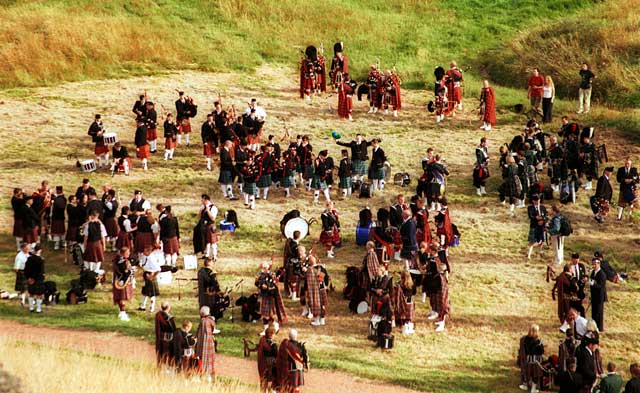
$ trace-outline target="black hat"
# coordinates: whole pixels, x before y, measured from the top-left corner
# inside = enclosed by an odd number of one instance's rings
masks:
[[[593,257],[595,258],[592,258],[592,263],[601,263],[601,259],[597,257]]]
[[[178,92],[179,96],[183,96],[184,95],[184,91],[180,91]]]
[[[600,250],[596,250],[594,253],[594,257],[598,258],[602,258],[603,254]]]
[[[269,137],[268,138],[269,140],[275,138],[275,136],[271,134],[267,136]]]
[[[101,119],[101,115],[100,114],[96,114],[95,117],[95,119]]]
[[[611,167],[607,167],[603,170],[605,170],[605,172],[613,172],[614,170],[614,168],[610,166]]]
[[[142,194],[142,191],[139,190],[135,190],[134,193],[134,195],[138,195]]]
[[[257,99],[256,98],[252,98],[251,100],[252,104],[253,102],[257,102]]]
[[[343,52],[344,48],[344,46],[342,42],[336,42],[333,47],[334,50],[334,54],[339,52]]]
[[[324,150],[320,151],[318,155],[321,156],[325,157],[328,156],[328,152],[327,150]]]
[[[56,193],[62,193],[63,191],[63,186],[56,186]]]
[[[34,248],[34,252],[37,252],[42,250],[42,248],[40,244],[36,244]]]
[[[341,154],[348,154],[348,150],[346,149],[342,149],[341,152]]]
[[[579,253],[573,253],[571,256],[572,259],[578,259],[580,258]]]
[[[518,114],[522,113],[524,110],[524,105],[522,104],[515,104],[513,108],[514,112]]]
[[[89,184],[89,182],[90,182],[88,178],[84,178],[82,181],[82,184]]]
[[[23,199],[25,202],[31,200],[33,200],[33,197],[28,195],[25,195]]]
[[[535,194],[531,196],[531,200],[534,201],[539,201],[540,199],[538,195],[536,194]]]

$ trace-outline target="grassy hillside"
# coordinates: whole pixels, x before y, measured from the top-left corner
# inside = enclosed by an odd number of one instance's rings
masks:
[[[533,19],[538,21],[563,17],[589,5],[589,1],[567,0],[556,1],[470,0],[443,4],[413,0],[399,1],[369,0],[331,0],[310,4],[297,0],[267,0],[256,2],[232,0],[209,1],[201,0],[118,0],[99,2],[86,0],[3,1],[0,18],[0,87],[13,87],[50,85],[61,81],[98,79],[149,74],[168,69],[194,68],[210,71],[253,69],[263,62],[295,64],[306,45],[324,43],[326,55],[331,55],[333,42],[344,40],[355,73],[361,77],[378,57],[385,68],[396,65],[407,86],[423,87],[425,81],[431,81],[433,67],[455,58],[467,70],[469,62],[512,36],[520,29],[527,29]]]
[[[525,89],[528,75],[533,67],[538,66],[544,74],[550,74],[555,80],[557,92],[562,95],[574,99],[577,95],[579,79],[578,71],[583,61],[588,61],[597,76],[594,85],[594,100],[624,106],[637,106],[640,102],[640,64],[638,60],[640,53],[640,32],[638,28],[640,21],[640,1],[636,0],[627,1],[608,1],[596,6],[584,9],[550,23],[534,24],[531,28],[518,33],[514,38],[488,51],[482,56],[475,59],[475,65],[504,84]]]

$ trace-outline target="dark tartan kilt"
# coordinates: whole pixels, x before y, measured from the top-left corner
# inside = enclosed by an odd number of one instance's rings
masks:
[[[120,248],[126,247],[130,249],[131,251],[132,247],[132,242],[130,234],[124,231],[120,231],[117,236],[116,245],[117,249],[122,249]]]
[[[149,141],[153,141],[157,140],[157,129],[155,128],[149,128],[147,129],[147,133],[146,140]]]
[[[618,201],[618,205],[621,207],[625,207],[631,205],[631,206],[636,205],[638,204],[638,200],[637,193],[635,190],[631,189],[628,189],[624,190],[620,190]]]
[[[350,189],[352,186],[352,179],[349,177],[341,177],[339,183],[339,188],[344,189]]]
[[[203,145],[203,155],[209,157],[213,155],[214,155],[215,149],[215,148],[212,141],[208,141],[210,142],[205,142]]]
[[[61,235],[65,234],[65,220],[63,219],[56,219],[52,221],[50,230],[52,235]]]
[[[14,219],[13,230],[12,235],[15,237],[22,237],[23,235],[22,224],[22,220],[18,219]]]
[[[88,242],[85,250],[84,251],[84,261],[91,262],[104,262],[104,252],[103,247],[101,241],[96,241],[92,242]]]
[[[255,195],[257,191],[257,187],[255,182],[246,182],[245,180],[243,187],[243,193],[250,195]]]
[[[270,187],[272,183],[271,174],[263,174],[260,178],[257,183],[257,187],[259,188],[263,188]]]
[[[327,290],[325,287],[324,289],[320,289],[320,304],[322,309],[321,314],[322,316],[326,315],[328,303],[328,297]]]
[[[305,165],[299,163],[299,164],[296,165],[296,172],[299,173],[303,173],[304,175],[305,169]]]
[[[309,180],[307,179],[311,179],[314,175],[314,169],[312,165],[304,165],[303,170],[303,178]]]
[[[132,299],[133,295],[133,290],[132,285],[127,285],[122,289],[117,289],[114,285],[112,290],[113,298],[113,304],[117,305],[118,304],[122,301],[129,301]]]
[[[385,178],[384,168],[374,169],[372,167],[370,175],[371,179],[380,180]]]
[[[427,194],[431,196],[440,196],[441,194],[441,184],[437,182],[431,182],[427,183]]]
[[[20,270],[16,272],[16,278],[15,283],[14,290],[18,292],[24,292],[26,289],[26,279],[23,271],[21,270]]]
[[[116,238],[119,232],[119,228],[116,217],[111,217],[109,218],[105,218],[104,223],[105,228],[107,233],[107,237],[112,238]]]
[[[139,253],[143,252],[145,247],[150,246],[155,246],[155,241],[154,234],[150,232],[137,232],[135,239],[135,251]]]
[[[136,154],[137,158],[142,159],[149,158],[150,156],[150,148],[148,144],[144,144],[146,145],[140,146],[138,147],[137,152]]]
[[[294,175],[292,174],[288,176],[283,176],[281,182],[282,187],[290,187],[294,185]]]
[[[77,241],[78,233],[78,227],[70,225],[69,225],[67,230],[66,233],[65,240],[68,241]]]
[[[304,371],[302,370],[289,370],[288,373],[286,380],[286,386],[291,387],[295,387],[304,386]]]
[[[311,184],[311,188],[318,190],[326,189],[327,188],[327,184],[325,180],[321,180],[319,176],[313,175],[312,181]]]
[[[151,297],[155,296],[159,296],[160,294],[158,287],[157,280],[154,278],[155,279],[151,280],[144,279],[144,285],[142,289],[142,295]]]
[[[218,182],[221,184],[232,184],[233,182],[233,175],[232,171],[226,170],[221,170],[218,178]]]
[[[538,363],[534,362],[530,362],[528,361],[525,366],[526,370],[526,374],[529,382],[530,381],[536,383],[541,377],[542,379],[543,374],[542,370]],[[543,360],[541,356],[537,360],[541,362]],[[534,360],[533,358],[530,360]]]
[[[218,242],[218,236],[216,232],[215,231],[216,228],[214,224],[208,224],[206,230],[206,240],[208,244],[213,244]]]
[[[413,302],[410,303],[405,303],[406,305],[407,310],[403,313],[399,313],[399,311],[396,311],[396,318],[402,320],[414,321],[415,308]]]
[[[38,232],[38,228],[37,227],[35,228],[31,228],[33,229],[23,231],[23,235],[22,235],[24,243],[25,242],[31,244],[31,243],[35,243],[38,238],[39,234]]]
[[[442,284],[441,289],[435,292],[429,294],[430,303],[432,310],[438,313],[441,318],[444,315],[448,315],[450,311],[449,303],[448,290],[448,285],[445,278],[441,274],[440,277]]]
[[[353,167],[353,174],[356,175],[366,175],[367,173],[366,162],[361,160],[354,160],[352,161]]]
[[[261,299],[260,303],[260,313],[262,317],[267,319],[276,316],[276,301],[274,296],[270,295],[261,295],[260,298]]]
[[[45,291],[44,281],[36,281],[32,284],[28,284],[27,290],[29,295],[44,295]]]
[[[540,243],[544,241],[544,227],[541,227],[537,226],[529,229],[528,242],[531,243]]]
[[[95,155],[99,155],[108,154],[109,152],[109,147],[105,145],[100,146],[96,145],[94,149],[94,151]]]
[[[168,150],[175,149],[177,145],[177,140],[172,138],[165,138],[165,149]]]
[[[179,242],[177,237],[171,237],[173,238],[164,239],[163,242],[163,251],[165,255],[179,254]]]

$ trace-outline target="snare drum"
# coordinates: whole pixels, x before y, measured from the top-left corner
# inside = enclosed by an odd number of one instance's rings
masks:
[[[105,145],[113,145],[118,141],[117,134],[114,132],[108,132],[110,133],[105,133],[103,136]]]
[[[183,350],[183,357],[189,357],[189,358],[193,356],[194,354],[194,349],[192,348],[186,348],[184,349]]]
[[[223,220],[223,221],[220,222],[220,230],[223,231],[235,232],[235,227],[234,223]]]
[[[357,314],[366,314],[369,308],[367,301],[361,301],[357,306],[356,310]]]
[[[170,285],[172,282],[172,273],[169,271],[165,272],[162,272],[157,275],[157,279],[158,285]]]
[[[93,159],[89,159],[81,162],[81,166],[83,170],[83,172],[92,172],[97,170],[95,162]]]

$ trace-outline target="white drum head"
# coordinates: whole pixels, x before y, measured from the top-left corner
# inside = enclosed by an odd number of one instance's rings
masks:
[[[307,221],[300,217],[289,220],[286,224],[284,230],[285,236],[288,238],[293,238],[293,233],[296,231],[300,231],[300,240],[304,239],[308,233],[308,226]]]
[[[358,305],[356,310],[357,312],[357,314],[363,314],[367,313],[368,309],[368,303],[365,301],[361,301]]]
[[[411,274],[420,275],[422,274],[420,270],[418,269],[408,269],[408,272]]]

